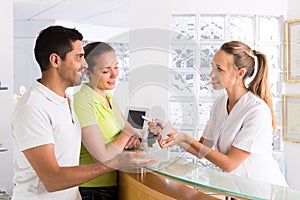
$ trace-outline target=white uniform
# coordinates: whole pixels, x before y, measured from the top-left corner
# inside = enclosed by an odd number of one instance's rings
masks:
[[[15,186],[13,192],[13,199],[16,200],[49,200],[57,199],[72,200],[82,199],[81,198],[77,187],[50,193],[46,191],[45,187],[28,161],[22,152],[27,149],[46,144],[55,144],[55,155],[59,165],[62,166],[77,166],[79,163],[79,158],[81,139],[80,127],[73,122],[76,120],[75,116],[71,116],[71,114],[67,98],[64,98],[56,94],[43,85],[37,82],[31,89],[24,94],[16,106],[14,111],[12,120],[14,155],[14,170],[15,174],[14,178]]]
[[[251,153],[249,157],[238,167],[230,173],[232,174],[258,181],[260,181],[283,186],[288,186],[282,174],[279,169],[279,165],[272,155],[272,143],[273,139],[272,128],[272,121],[270,109],[264,101],[256,96],[252,92],[248,92],[240,98],[228,116],[227,105],[228,96],[224,95],[218,98],[211,109],[211,116],[203,133],[203,138],[214,141],[214,149],[224,154],[227,154],[232,145],[237,148]]]

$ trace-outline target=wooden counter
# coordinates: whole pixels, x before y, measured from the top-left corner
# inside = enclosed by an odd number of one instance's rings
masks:
[[[122,200],[168,200],[180,199],[181,200],[195,199],[208,200],[213,200],[220,199],[204,193],[203,193],[192,188],[183,183],[174,180],[150,171],[148,171],[142,174],[140,173],[131,173],[119,172],[119,199]]]

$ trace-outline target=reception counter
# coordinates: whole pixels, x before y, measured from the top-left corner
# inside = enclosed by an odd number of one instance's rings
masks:
[[[186,159],[182,154],[178,154],[167,152],[164,150],[157,150],[148,156],[157,157],[159,162],[145,169],[143,169],[141,173],[134,173],[120,172],[119,184],[120,188],[120,199],[124,200],[139,199],[143,200],[162,199],[242,199],[291,200],[300,199],[300,191],[293,190],[285,187],[254,181],[240,177],[201,165]]]
[[[212,195],[206,194],[202,192],[195,190],[194,188],[170,178],[160,175],[150,171],[140,174],[136,173],[132,173],[120,172],[119,177],[119,199],[122,200],[163,200],[171,200],[178,199],[185,200],[192,199],[211,200],[215,200],[219,199]]]

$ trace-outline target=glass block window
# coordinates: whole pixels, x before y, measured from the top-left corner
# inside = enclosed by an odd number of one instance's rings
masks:
[[[283,16],[257,15],[225,14],[186,14],[184,15],[171,15],[170,53],[169,65],[172,70],[169,77],[169,87],[172,91],[172,95],[169,95],[169,120],[175,124],[175,126],[180,126],[179,123],[185,124],[181,128],[190,133],[195,139],[199,139],[205,126],[210,114],[210,109],[214,101],[219,95],[224,93],[224,91],[213,91],[211,83],[210,74],[212,66],[211,62],[214,55],[224,41],[237,40],[247,43],[251,48],[262,52],[267,55],[269,63],[270,84],[273,97],[274,108],[278,122],[278,130],[274,136],[274,142],[273,146],[275,150],[281,150],[282,145],[281,130],[281,114],[280,116],[283,73],[283,55],[282,51],[283,47]]]
[[[118,61],[119,73],[118,81],[128,81],[129,63],[129,50],[128,43],[109,43],[113,48],[115,51],[116,56]]]
[[[172,35],[171,33],[172,40],[192,40],[196,38],[196,29],[195,31],[196,23],[196,16],[194,15],[174,15],[171,20],[171,25]]]
[[[200,41],[201,40],[224,40],[225,38],[225,15],[203,15],[199,20],[199,26],[198,31]]]
[[[220,47],[221,43],[215,43],[210,44],[202,43],[202,45],[200,47],[200,68],[207,68],[208,71],[210,71],[212,67],[212,63],[211,62],[214,55]]]
[[[173,45],[172,48],[172,67],[175,68],[190,68],[194,67],[195,63],[195,48],[194,46],[180,45]]]
[[[228,34],[229,40],[234,40],[245,41],[248,45],[252,45],[253,42],[255,38],[255,32],[256,28],[255,23],[255,16],[234,15],[233,15],[230,15],[229,18],[229,28],[228,26],[229,32],[229,36]]]
[[[187,98],[193,98],[193,97],[195,93],[194,89],[195,79],[195,74],[193,73],[185,72],[181,73],[177,72],[171,72],[169,76],[169,83],[170,89],[172,92],[172,96],[170,96],[170,100],[172,97],[174,98],[181,99],[186,97]]]
[[[260,41],[266,41],[273,42],[271,41],[277,42],[282,40],[282,25],[281,25],[283,21],[282,20],[282,16],[258,16],[259,25],[258,30],[259,28],[258,39]]]
[[[171,124],[178,128],[188,127],[192,125],[193,125],[194,121],[193,113],[194,111],[194,106],[193,102],[182,102],[170,101],[168,106],[171,112],[170,111],[170,116],[169,120]]]

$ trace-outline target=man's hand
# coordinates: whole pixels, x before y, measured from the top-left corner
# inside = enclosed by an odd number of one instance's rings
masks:
[[[106,165],[111,168],[122,171],[129,172],[140,172],[140,168],[148,166],[153,164],[157,162],[154,158],[146,158],[145,156],[145,152],[141,151],[123,151],[123,152],[119,154],[114,158],[104,163]]]

